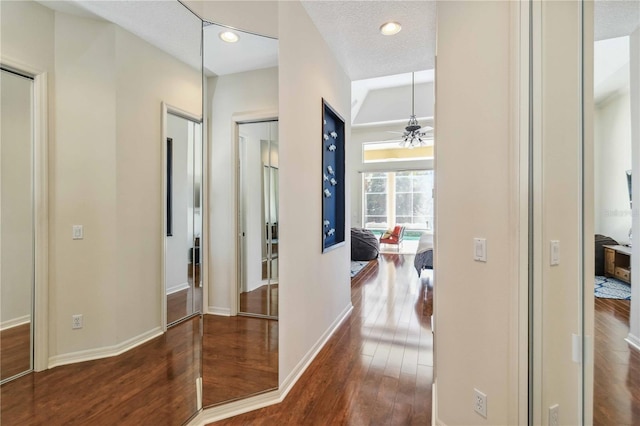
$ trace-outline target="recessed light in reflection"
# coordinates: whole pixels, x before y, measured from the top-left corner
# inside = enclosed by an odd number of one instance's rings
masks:
[[[402,28],[400,24],[396,22],[390,21],[391,22],[384,23],[380,28],[380,30],[381,34],[386,35],[394,35],[400,32]]]
[[[234,43],[238,41],[239,39],[238,35],[231,31],[224,31],[220,33],[219,34],[220,39],[228,43]]]

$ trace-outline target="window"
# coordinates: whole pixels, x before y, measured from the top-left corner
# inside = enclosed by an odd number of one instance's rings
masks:
[[[409,229],[432,230],[433,224],[433,170],[418,170],[414,171],[363,173],[364,212],[363,217],[364,228],[372,229],[386,229],[396,225],[403,225]]]
[[[388,220],[387,211],[387,173],[368,173],[364,174],[363,186],[364,202],[364,222],[374,228],[386,228]]]

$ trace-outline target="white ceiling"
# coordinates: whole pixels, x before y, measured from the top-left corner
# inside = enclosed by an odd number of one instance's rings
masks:
[[[634,30],[640,26],[640,0],[596,0],[594,4],[595,25],[594,32],[595,41],[630,35]]]
[[[430,69],[434,68],[436,23],[435,14],[436,9],[434,1],[345,1],[303,0],[302,4],[343,67],[348,76],[353,80],[365,79]],[[402,30],[395,36],[382,36],[378,28],[387,21],[398,21],[402,26]]]
[[[278,66],[278,40],[235,30],[232,30],[240,37],[236,43],[228,43],[221,40],[219,36],[220,32],[227,31],[229,28],[214,24],[208,24],[204,29],[204,44],[206,48],[204,60],[204,66],[207,71],[216,75],[223,75]]]

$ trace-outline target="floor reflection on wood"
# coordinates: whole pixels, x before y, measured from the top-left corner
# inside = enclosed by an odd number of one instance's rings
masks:
[[[31,341],[30,337],[31,329],[31,322],[0,331],[0,379],[6,379],[31,369]]]
[[[278,384],[278,322],[274,320],[239,316],[230,317],[204,315],[203,355],[203,406],[208,406],[277,388]]]
[[[422,280],[418,278],[412,264],[413,256],[384,254],[377,263],[368,266],[351,280],[353,312],[328,342],[282,403],[221,421],[215,424],[230,425],[262,424],[267,425],[337,425],[352,424],[357,425],[414,424],[427,425],[431,423],[431,390],[433,378],[433,337],[430,327],[433,283],[430,271],[424,271]]]
[[[605,426],[612,425],[640,425],[640,350],[632,348],[625,340],[629,331],[629,319],[630,301],[595,298],[595,305],[594,384],[594,409],[593,424]]]
[[[242,312],[263,315],[278,316],[278,284],[272,284],[270,285],[264,285],[252,291],[240,293],[240,311]]]
[[[202,288],[190,288],[171,293],[167,295],[167,324],[170,324],[193,314],[202,304]]]
[[[196,379],[199,375],[200,355],[200,318],[196,317],[170,328],[167,333],[119,356],[58,367],[38,373],[32,373],[3,385],[1,389],[1,421],[3,426],[16,425],[182,425],[196,412]]]

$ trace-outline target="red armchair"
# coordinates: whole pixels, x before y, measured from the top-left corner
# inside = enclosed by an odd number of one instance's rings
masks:
[[[391,244],[397,246],[399,251],[402,243],[405,230],[405,226],[396,225],[392,231],[386,231],[380,238],[380,244]]]

